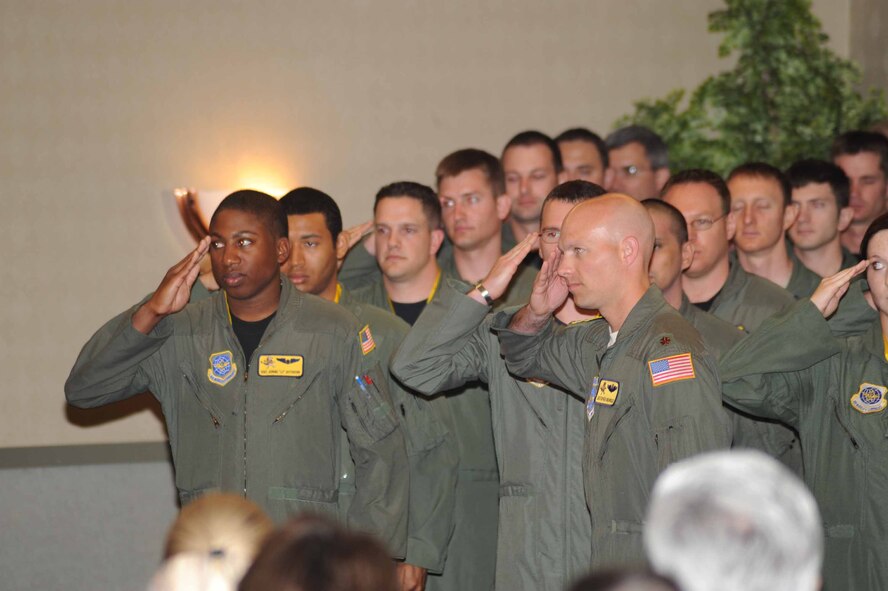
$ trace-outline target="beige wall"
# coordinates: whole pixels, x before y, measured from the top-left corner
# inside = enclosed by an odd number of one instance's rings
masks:
[[[591,0],[412,3],[389,0],[337,2],[221,2],[214,0],[135,2],[85,1],[0,2],[0,192],[2,196],[3,276],[0,286],[0,361],[3,373],[0,446],[160,440],[164,436],[160,422],[140,404],[109,413],[126,417],[108,421],[107,414],[66,412],[61,387],[80,347],[99,324],[155,287],[167,267],[180,258],[189,245],[172,212],[170,189],[183,185],[215,190],[252,185],[283,187],[311,183],[339,198],[349,224],[368,216],[370,195],[383,183],[402,178],[431,182],[435,162],[452,149],[474,145],[496,152],[513,133],[530,127],[556,133],[569,126],[586,125],[603,132],[638,99],[693,85],[725,64],[716,59],[717,38],[707,33],[705,13],[720,6],[719,0]],[[836,48],[848,54],[848,0],[815,3]]]
[[[888,40],[888,2],[884,0],[851,0],[850,21],[850,34],[851,38],[850,55],[859,62],[863,70],[862,82],[864,87],[877,87],[888,93]]]

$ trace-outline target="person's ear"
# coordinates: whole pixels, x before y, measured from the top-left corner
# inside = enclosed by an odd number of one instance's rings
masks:
[[[785,207],[784,213],[783,228],[784,233],[795,223],[798,218],[800,211],[799,205],[796,203],[791,203]]]
[[[636,237],[632,236],[627,236],[621,241],[620,250],[621,258],[625,266],[631,265],[638,257],[640,250],[640,246]]]
[[[852,207],[848,206],[839,210],[838,223],[838,230],[840,233],[845,231],[850,225],[853,220],[854,211]]]
[[[726,224],[726,232],[727,240],[730,241],[733,239],[736,231],[736,220],[733,211],[731,211],[725,216]]]
[[[290,243],[288,237],[283,237],[278,239],[276,243],[277,261],[280,266],[289,259],[290,251]]]
[[[433,257],[437,255],[438,250],[439,250],[444,240],[445,234],[443,229],[437,228],[439,229],[432,230],[431,234],[430,247],[430,253]]]
[[[681,247],[681,271],[684,272],[692,265],[693,259],[695,253],[693,244],[689,241],[686,241]]]
[[[508,194],[504,193],[496,198],[496,208],[497,216],[500,221],[505,221],[509,216],[511,209],[511,199]]]
[[[336,244],[334,245],[335,251],[335,255],[337,262],[343,261],[349,250],[348,237],[342,232],[340,232],[336,240]]]

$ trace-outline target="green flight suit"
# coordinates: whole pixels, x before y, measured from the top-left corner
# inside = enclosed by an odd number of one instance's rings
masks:
[[[746,272],[736,258],[732,257],[728,278],[708,310],[712,314],[737,326],[747,332],[752,332],[766,319],[791,305],[795,300],[790,293],[770,281]],[[790,428],[777,422],[755,420],[735,414],[732,418],[734,431],[733,446],[758,449],[779,460],[799,475],[803,474],[801,451],[797,436]]]
[[[453,532],[453,513],[456,493],[458,461],[457,443],[446,428],[436,409],[425,399],[403,389],[387,370],[392,356],[409,329],[408,325],[396,316],[377,307],[355,300],[348,290],[342,289],[337,302],[354,315],[362,326],[368,327],[373,346],[366,356],[368,361],[385,369],[384,376],[405,438],[410,477],[408,535],[405,563],[422,567],[433,573],[442,572],[450,539]],[[355,467],[346,445],[342,445],[343,453],[339,492],[340,510],[346,515],[355,492]]]
[[[706,349],[698,332],[664,300],[659,290],[652,286],[632,309],[621,328],[614,344],[608,348],[609,327],[603,319],[560,328],[552,320],[539,335],[519,334],[507,328],[512,315],[503,311],[494,318],[493,329],[498,335],[508,370],[516,375],[550,382],[588,400],[583,459],[585,493],[592,520],[592,568],[643,563],[642,523],[656,476],[673,462],[704,451],[726,447],[730,444],[729,423],[721,405],[720,384],[714,359]]]
[[[442,575],[428,577],[427,590],[434,591],[488,590],[493,588],[495,572],[499,483],[491,422],[490,402],[483,384],[475,383],[455,391],[449,391],[431,398],[432,404],[445,422],[446,428],[457,439],[459,464],[454,513],[454,531],[447,550],[447,558]],[[391,307],[382,281],[351,292],[354,299],[386,309]],[[431,301],[440,296],[436,293]],[[442,275],[441,284],[446,281]]]
[[[864,289],[866,285],[862,276],[854,280],[848,292],[842,299],[836,311],[828,320],[832,332],[838,336],[846,336],[866,332],[873,322],[878,318],[878,314],[867,302],[864,295]],[[790,256],[793,261],[793,275],[787,288],[797,299],[809,298],[819,286],[822,277],[805,267],[797,257],[791,248]],[[843,248],[843,269],[855,265],[859,260]]]
[[[705,311],[690,303],[686,295],[682,293],[682,301],[678,312],[700,333],[706,347],[717,360],[747,334],[732,324]]]
[[[161,404],[167,427],[180,500],[184,504],[212,489],[236,492],[256,502],[278,523],[301,511],[320,511],[336,517],[341,454],[341,428],[347,430],[351,456],[355,459],[357,488],[347,519],[349,526],[376,534],[396,557],[405,556],[408,486],[406,446],[383,383],[360,385],[356,378],[378,370],[362,357],[357,320],[340,306],[299,292],[283,276],[279,306],[251,360],[246,360],[231,326],[225,294],[221,291],[161,320],[147,336],[131,326],[135,306],[107,322],[83,348],[64,387],[68,402],[79,407],[95,407],[150,390]]]
[[[725,398],[732,404],[757,415],[778,419],[794,426],[801,435],[806,470],[805,479],[818,502],[825,528],[826,540],[824,570],[824,591],[870,591],[888,588],[888,563],[885,558],[888,541],[888,411],[884,410],[888,383],[888,368],[880,323],[874,322],[866,334],[836,339],[811,300],[801,300],[785,313],[768,321],[725,356],[720,363]]]
[[[591,523],[585,503],[582,476],[582,439],[585,427],[583,400],[542,383],[519,379],[509,374],[501,357],[498,339],[490,330],[492,319],[488,308],[467,297],[468,285],[446,282],[407,335],[392,363],[392,372],[409,387],[426,394],[455,389],[478,380],[488,384],[494,437],[500,481],[498,534],[495,589],[503,591],[562,591],[578,576],[589,569],[591,543]]]

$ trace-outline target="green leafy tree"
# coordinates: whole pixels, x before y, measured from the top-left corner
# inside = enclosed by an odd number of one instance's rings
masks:
[[[709,14],[709,31],[725,34],[718,51],[721,58],[736,54],[736,65],[733,69],[708,78],[684,102],[685,90],[674,90],[661,99],[637,101],[634,114],[619,119],[618,126],[634,123],[650,127],[662,136],[669,146],[673,170],[694,167],[708,168],[724,174],[740,163],[755,160],[766,161],[783,168],[802,157],[827,157],[832,139],[842,131],[865,127],[885,117],[888,112],[883,92],[870,90],[865,97],[855,89],[860,80],[860,70],[854,62],[839,57],[826,46],[827,38],[819,21],[812,13],[810,0],[726,0],[726,8]]]

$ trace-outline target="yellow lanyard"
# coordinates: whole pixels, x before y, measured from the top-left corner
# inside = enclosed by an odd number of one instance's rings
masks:
[[[229,322],[229,326],[233,324],[232,317],[230,310],[230,307],[228,301],[227,292],[223,291],[224,299],[226,307],[226,311]]]
[[[888,337],[887,337],[883,335],[883,343],[884,353],[886,361],[888,361]]]
[[[341,284],[337,283],[334,301],[334,303],[338,304],[339,303],[342,292],[342,288]]]
[[[433,285],[430,293],[426,300],[426,304],[430,303],[434,296],[439,286],[441,275],[440,268],[437,273],[436,278]],[[393,314],[395,311],[392,300],[386,295],[387,302]]]

